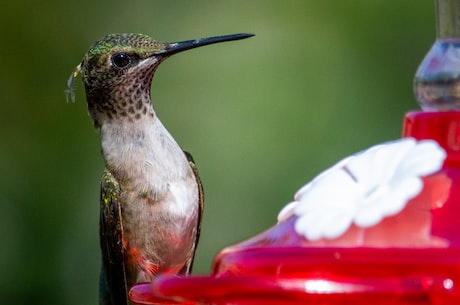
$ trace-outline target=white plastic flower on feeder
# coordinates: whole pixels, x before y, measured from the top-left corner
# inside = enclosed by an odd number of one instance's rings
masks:
[[[295,224],[295,229],[297,233],[313,241],[323,238],[330,239],[336,238],[344,234],[353,223],[359,227],[366,228],[378,224],[383,218],[394,215],[403,210],[409,200],[418,195],[423,187],[422,177],[435,173],[441,168],[446,156],[445,152],[435,141],[429,140],[418,141],[412,138],[404,138],[399,140],[378,145],[355,155],[345,158],[329,169],[320,174],[312,181],[301,188],[295,195],[295,201],[287,205],[280,213],[278,217],[278,222],[282,222],[294,214],[298,217]]]

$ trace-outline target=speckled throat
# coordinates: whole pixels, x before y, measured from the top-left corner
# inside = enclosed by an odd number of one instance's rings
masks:
[[[142,61],[139,65],[124,71],[113,71],[122,74],[113,78],[119,81],[113,81],[111,86],[105,87],[93,87],[91,83],[85,82],[87,96],[88,110],[93,120],[96,127],[100,127],[104,120],[110,121],[117,120],[127,120],[131,122],[138,120],[143,116],[154,116],[153,108],[151,104],[150,93],[151,84],[154,72],[159,63],[155,58],[149,58]],[[107,81],[110,84],[110,75],[106,75]]]

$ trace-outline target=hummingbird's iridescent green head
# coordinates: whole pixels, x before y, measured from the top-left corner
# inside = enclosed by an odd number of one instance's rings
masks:
[[[125,118],[132,120],[147,115],[153,116],[153,111],[150,102],[150,85],[155,69],[166,56],[155,56],[156,53],[166,48],[167,44],[158,42],[145,35],[139,34],[111,34],[101,39],[92,46],[85,55],[81,64],[81,73],[85,88],[89,113],[94,122],[95,126],[99,127],[106,121]]]
[[[100,127],[103,123],[118,120],[124,120],[135,121],[146,116],[155,116],[150,101],[150,91],[151,83],[155,70],[161,62],[170,56],[179,52],[205,45],[226,41],[242,39],[253,36],[252,34],[238,34],[206,38],[170,43],[157,42],[145,34],[109,34],[94,44],[85,55],[82,61],[72,74],[68,84],[70,88],[74,78],[81,73],[85,87],[89,113],[96,127]],[[68,91],[72,96],[72,91],[68,87]]]

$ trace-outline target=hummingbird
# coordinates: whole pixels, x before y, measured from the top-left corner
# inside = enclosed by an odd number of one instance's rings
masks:
[[[136,283],[151,281],[159,274],[190,274],[199,237],[203,208],[203,188],[193,158],[181,148],[161,122],[151,103],[150,90],[153,76],[160,63],[176,53],[206,45],[251,37],[253,34],[237,34],[174,42],[159,42],[143,34],[124,33],[107,35],[92,45],[71,75],[66,92],[74,99],[72,88],[74,80],[81,73],[85,89],[88,111],[95,127],[100,130],[102,151],[105,167],[101,180],[99,233],[102,258],[99,305],[120,305],[133,304],[129,299],[129,289]]]

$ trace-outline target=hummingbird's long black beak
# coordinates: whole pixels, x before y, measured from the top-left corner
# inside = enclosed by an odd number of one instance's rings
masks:
[[[183,41],[179,42],[168,43],[165,48],[161,50],[154,53],[154,55],[163,55],[168,56],[187,50],[207,45],[228,41],[238,40],[248,38],[254,36],[254,34],[239,33],[241,34],[236,34],[220,36],[204,38],[192,40]]]

